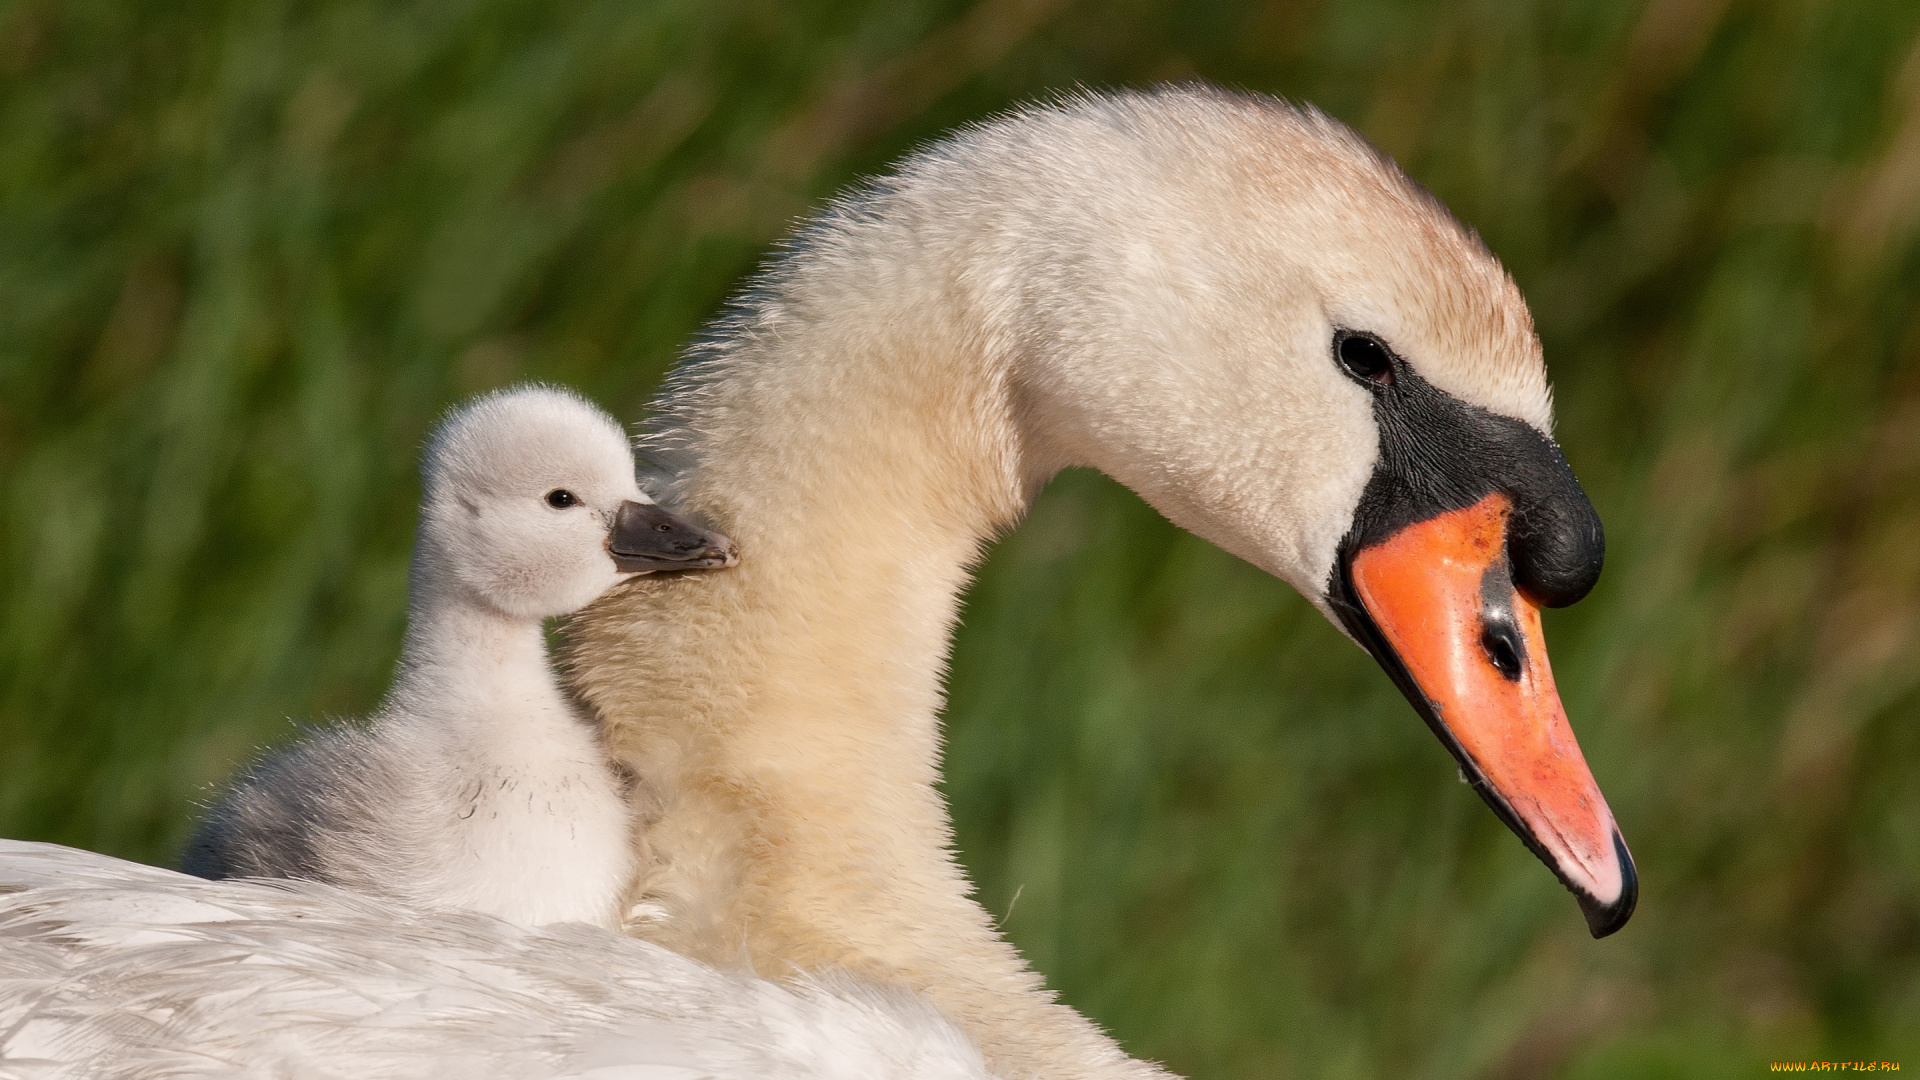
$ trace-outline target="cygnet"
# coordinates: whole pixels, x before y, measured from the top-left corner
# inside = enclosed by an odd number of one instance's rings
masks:
[[[212,806],[184,858],[184,870],[206,878],[271,877],[318,880],[429,907],[473,909],[528,924],[576,921],[616,927],[632,867],[631,826],[623,785],[595,727],[564,695],[548,659],[542,620],[575,612],[632,574],[730,566],[737,560],[731,541],[658,508],[638,487],[629,444],[617,422],[579,397],[556,388],[522,387],[487,395],[451,413],[431,438],[423,459],[423,503],[411,570],[409,620],[395,683],[367,724],[325,728],[254,765]]]

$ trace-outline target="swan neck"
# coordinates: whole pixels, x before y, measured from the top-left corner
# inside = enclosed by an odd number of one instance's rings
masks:
[[[1157,1068],[1129,1059],[1089,1021],[1055,1001],[977,902],[951,848],[951,821],[938,787],[943,673],[960,597],[984,544],[1017,520],[1054,463],[1025,442],[1013,355],[993,328],[993,300],[953,278],[954,254],[896,236],[876,247],[919,257],[881,257],[847,234],[830,249],[795,254],[662,397],[660,445],[680,457],[678,507],[733,536],[743,556],[735,570],[644,579],[590,609],[579,622],[570,655],[581,693],[605,721],[610,748],[635,778],[641,864],[632,932],[717,965],[743,964],[771,975],[836,968],[910,987],[933,998],[980,1043],[998,1074],[1057,1078],[1164,1077]]]

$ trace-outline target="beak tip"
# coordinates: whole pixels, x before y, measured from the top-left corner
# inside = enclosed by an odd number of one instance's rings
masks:
[[[700,527],[652,503],[641,504],[630,500],[623,503],[617,512],[607,539],[607,547],[620,573],[633,574],[728,568],[739,562],[737,545],[726,535]]]
[[[1623,928],[1632,916],[1637,906],[1638,883],[1635,865],[1617,829],[1612,833],[1615,852],[1621,871],[1621,891],[1612,902],[1602,902],[1582,892],[1575,893],[1593,939],[1608,937]]]
[[[722,569],[734,567],[739,563],[738,547],[728,538],[718,533],[710,533],[712,538],[707,546],[691,557],[688,564],[690,568],[709,569]]]

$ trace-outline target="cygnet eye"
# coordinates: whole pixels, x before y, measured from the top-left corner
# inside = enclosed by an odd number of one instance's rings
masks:
[[[545,501],[552,507],[558,509],[563,509],[578,505],[580,500],[572,493],[565,489],[555,489],[547,494]]]
[[[1381,387],[1391,386],[1394,381],[1391,355],[1381,341],[1370,334],[1342,331],[1335,337],[1335,353],[1342,367],[1355,378]]]

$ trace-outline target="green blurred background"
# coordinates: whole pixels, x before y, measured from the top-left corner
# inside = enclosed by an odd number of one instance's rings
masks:
[[[1589,601],[1548,618],[1567,708],[1639,860],[1645,888],[1638,917],[1618,938],[1592,943],[1570,898],[1479,803],[1385,677],[1287,589],[1171,527],[1110,481],[1069,473],[990,559],[969,599],[951,678],[949,782],[961,848],[989,906],[1053,985],[1141,1053],[1196,1077],[1747,1077],[1775,1058],[1901,1058],[1920,1069],[1920,327],[1909,302],[1920,274],[1920,5],[1908,0],[1281,0],[878,0],[451,0],[430,4],[10,0],[0,23],[0,832],[166,862],[182,841],[196,797],[290,720],[364,711],[380,693],[401,632],[417,446],[437,412],[464,395],[529,376],[574,384],[633,421],[676,354],[789,224],[838,187],[948,127],[1053,89],[1200,77],[1315,101],[1397,156],[1484,235],[1532,299],[1559,392],[1562,442],[1610,527],[1609,569]]]

